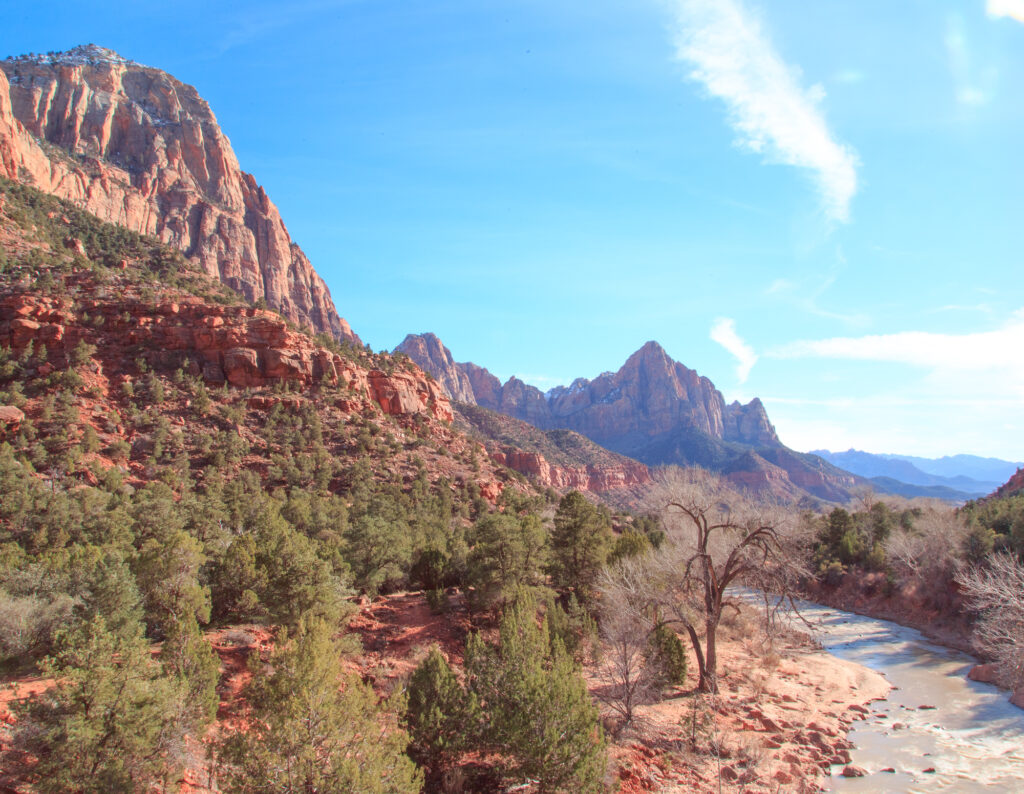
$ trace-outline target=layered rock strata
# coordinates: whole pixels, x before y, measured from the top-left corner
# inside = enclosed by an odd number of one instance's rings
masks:
[[[277,209],[252,175],[242,172],[231,146],[205,100],[195,90],[162,71],[129,61],[106,49],[90,45],[54,55],[11,58],[0,62],[0,174],[70,201],[105,220],[160,238],[203,266],[204,270],[252,301],[263,300],[297,325],[356,343],[360,340],[337,312],[326,284],[290,237]]]
[[[561,466],[549,463],[543,454],[508,447],[501,451],[492,452],[491,457],[495,462],[526,475],[538,485],[563,490],[576,490],[603,493],[644,485],[650,482],[650,475],[646,466],[638,462],[628,461],[620,465],[604,465],[588,464],[576,466]]]
[[[36,350],[44,347],[52,354],[69,354],[81,340],[102,344],[107,348],[95,362],[130,361],[129,350],[145,349],[153,367],[170,370],[179,368],[199,374],[211,385],[227,383],[237,387],[261,387],[287,381],[308,387],[319,381],[346,387],[351,396],[341,408],[352,412],[373,404],[389,415],[427,414],[446,423],[453,420],[451,403],[437,384],[417,369],[387,372],[365,367],[316,344],[306,335],[289,330],[285,322],[275,314],[250,307],[216,306],[192,298],[149,306],[132,300],[85,298],[72,305],[70,301],[27,294],[12,294],[0,300],[0,344],[20,353],[31,342]],[[92,325],[103,328],[103,335],[92,332]],[[83,324],[82,317],[89,317],[90,327]]]

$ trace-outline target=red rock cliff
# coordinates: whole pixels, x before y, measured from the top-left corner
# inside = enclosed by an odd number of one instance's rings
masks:
[[[561,490],[576,490],[603,493],[633,486],[644,485],[652,481],[646,465],[633,461],[625,462],[621,465],[585,465],[564,467],[550,464],[542,454],[534,452],[526,452],[507,446],[503,451],[492,453],[491,458],[498,463],[526,475],[543,487],[550,487]]]
[[[296,324],[358,343],[348,324],[336,313],[328,288],[299,247],[291,240],[276,207],[251,175],[241,171],[235,154],[206,102],[193,89],[161,71],[131,62],[110,51],[90,45],[52,56],[24,57],[0,61],[0,174],[72,201],[101,218],[162,239],[201,264],[207,272],[253,301],[262,298]]]
[[[364,367],[315,344],[308,336],[290,331],[279,316],[255,308],[211,305],[192,298],[150,306],[135,300],[87,298],[73,306],[70,301],[22,293],[0,298],[0,343],[21,352],[31,341],[37,349],[43,344],[51,352],[69,352],[81,339],[107,347],[97,362],[124,362],[130,349],[146,349],[152,364],[167,369],[181,367],[197,371],[211,384],[227,383],[239,387],[261,387],[283,380],[308,386],[319,380],[347,387],[353,395],[343,408],[352,412],[374,404],[388,415],[428,414],[447,423],[453,420],[450,402],[434,381],[417,369],[387,373]],[[102,335],[93,329],[97,325],[103,329]],[[117,373],[97,373],[111,378]],[[91,318],[88,326],[83,321],[83,316]]]
[[[443,345],[438,337],[433,332],[419,335],[409,334],[394,351],[406,355],[434,377],[448,396],[458,402],[476,404],[470,380],[459,364],[455,363],[448,348]]]

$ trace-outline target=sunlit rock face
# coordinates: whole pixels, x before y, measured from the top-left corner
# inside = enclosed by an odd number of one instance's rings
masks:
[[[0,61],[0,174],[69,200],[105,220],[160,238],[202,265],[207,272],[253,301],[261,299],[298,325],[358,343],[348,324],[338,315],[326,285],[288,233],[277,209],[251,175],[244,172],[209,106],[194,89],[162,71],[134,63],[109,50],[91,45],[47,56],[24,56]]]

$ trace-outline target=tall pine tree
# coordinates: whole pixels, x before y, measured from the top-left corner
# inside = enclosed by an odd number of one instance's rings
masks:
[[[220,782],[224,791],[236,794],[304,794],[308,793],[411,794],[420,790],[423,776],[405,753],[409,736],[395,724],[393,716],[380,706],[373,690],[353,676],[343,676],[340,667],[340,647],[332,638],[328,623],[315,618],[302,618],[295,636],[274,652],[267,667],[258,666],[245,695],[252,707],[252,720],[245,729],[230,734],[221,742],[220,757],[225,769]]]

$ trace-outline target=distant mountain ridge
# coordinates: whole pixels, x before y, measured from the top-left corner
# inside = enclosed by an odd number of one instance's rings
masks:
[[[969,455],[946,456],[936,459],[890,454],[877,454],[851,449],[844,452],[832,452],[828,450],[814,450],[811,454],[817,455],[839,467],[871,479],[881,478],[912,485],[938,489],[935,493],[942,493],[941,489],[948,489],[962,494],[964,498],[983,496],[995,490],[1013,474],[1021,464],[994,458],[985,458]],[[887,489],[884,483],[879,483],[881,487]]]
[[[298,325],[356,344],[359,340],[335,309],[328,287],[290,237],[278,211],[253,176],[241,170],[236,156],[207,102],[194,89],[164,72],[129,60],[108,49],[89,44],[60,53],[15,57],[0,61],[0,174],[71,202],[106,221],[155,237],[181,251],[211,275],[252,301],[262,301]]]
[[[755,398],[746,404],[727,403],[711,381],[670,358],[659,344],[650,341],[629,357],[618,371],[604,373],[593,379],[580,378],[545,393],[513,376],[503,383],[485,368],[471,363],[458,363],[436,335],[428,333],[409,335],[394,351],[405,354],[434,377],[453,400],[511,416],[545,431],[563,429],[577,432],[607,449],[649,465],[697,465],[724,473],[732,480],[749,488],[796,500],[807,496],[826,501],[846,501],[858,483],[857,478],[818,458],[788,449],[779,439],[761,401]]]

